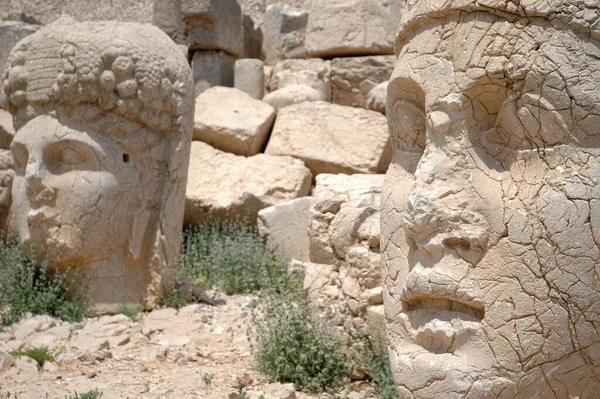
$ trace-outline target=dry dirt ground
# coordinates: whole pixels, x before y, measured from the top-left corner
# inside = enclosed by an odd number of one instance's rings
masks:
[[[165,308],[142,314],[134,321],[122,314],[92,318],[80,323],[68,323],[46,316],[30,317],[0,332],[0,398],[37,399],[63,399],[73,397],[75,392],[82,393],[95,389],[104,393],[102,399],[133,398],[225,398],[234,397],[240,382],[248,384],[248,397],[257,398],[265,392],[265,399],[310,399],[318,396],[305,393],[282,390],[266,376],[255,370],[247,336],[248,306],[254,298],[246,295],[222,296],[219,305],[193,304],[178,310]],[[55,361],[47,363],[41,368],[29,357],[12,357],[9,352],[27,347],[39,347],[46,345],[55,355]],[[364,382],[348,384],[346,394],[351,398],[363,398],[370,387]]]

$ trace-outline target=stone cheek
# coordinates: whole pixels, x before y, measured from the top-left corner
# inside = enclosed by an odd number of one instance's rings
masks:
[[[18,44],[10,54],[4,87],[16,124],[16,132],[10,146],[15,169],[12,197],[15,224],[27,256],[58,270],[77,269],[79,278],[75,294],[86,294],[94,311],[109,311],[128,303],[151,309],[158,303],[162,289],[174,285],[181,232],[193,118],[193,87],[192,72],[183,54],[163,32],[151,26],[106,22],[71,25],[53,24],[41,29]],[[48,58],[43,71],[35,67],[41,58]],[[79,95],[68,96],[71,91]]]
[[[600,92],[592,82],[600,80],[595,41],[555,28],[547,21],[515,24],[484,12],[451,14],[442,20],[428,19],[412,25],[388,87],[387,108],[395,154],[386,176],[382,196],[381,230],[384,302],[392,368],[401,397],[421,398],[480,397],[595,397],[600,390],[598,351],[599,294],[595,276],[600,262],[598,209],[600,169],[599,129],[594,112]]]

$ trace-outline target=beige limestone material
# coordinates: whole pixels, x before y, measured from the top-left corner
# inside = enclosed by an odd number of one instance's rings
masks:
[[[381,219],[382,257],[385,308],[390,361],[401,398],[594,398],[599,396],[600,344],[600,292],[597,276],[600,259],[600,124],[598,113],[600,70],[600,9],[597,2],[569,1],[411,1],[397,42],[398,62],[388,86],[387,108],[395,154],[384,184]]]
[[[276,90],[266,95],[263,99],[263,101],[278,110],[285,107],[296,104],[309,101],[326,101],[327,99],[322,91],[317,90],[312,87],[302,84],[292,84],[294,85],[287,86],[281,89]]]
[[[181,7],[181,0],[154,0],[153,8],[152,23],[170,36],[177,44],[188,46],[187,29]]]
[[[331,102],[336,104],[356,107],[367,108],[368,98],[369,92],[380,83],[387,81],[390,77],[396,63],[396,58],[393,54],[389,56],[376,56],[335,58],[331,62]]]
[[[309,219],[309,211],[311,203],[311,197],[303,197],[291,201],[279,204],[263,209],[258,212],[257,224],[260,235],[264,237],[268,245],[276,249],[284,255],[299,261],[309,261],[309,237],[308,233]]]
[[[163,289],[173,286],[179,250],[185,195],[185,187],[193,120],[193,83],[191,70],[182,52],[164,32],[150,25],[111,22],[79,23],[72,21],[68,25],[51,24],[20,41],[12,50],[4,77],[3,97],[14,117],[16,133],[11,145],[15,168],[12,196],[16,226],[26,254],[37,261],[46,261],[50,268],[77,272],[82,281],[77,286],[75,294],[87,293],[92,308],[99,311],[113,309],[126,302],[150,309],[157,305]]]
[[[35,20],[39,23],[45,25],[57,19],[64,14],[68,14],[81,21],[104,21],[108,20],[121,21],[144,23],[151,23],[153,16],[153,0],[50,0],[2,0],[0,11],[0,17],[4,14],[12,15],[17,14],[23,14],[27,17]]]
[[[10,113],[0,108],[0,149],[9,149],[15,132],[14,131],[12,116]]]
[[[234,83],[234,70],[235,60],[231,55],[219,50],[210,50],[206,51],[195,51],[191,62],[195,86],[195,96],[199,95],[210,87],[218,86],[233,87]]]
[[[209,89],[196,98],[194,122],[194,140],[203,141],[220,150],[240,155],[250,156],[259,153],[264,147],[275,118],[275,109],[266,103],[254,99],[247,94],[237,89],[217,86]]]
[[[308,8],[310,15],[306,32],[305,46],[307,53],[310,57],[327,57],[393,54],[394,35],[397,29],[404,3],[402,0],[312,0]]]
[[[265,153],[273,155],[290,155],[303,160],[315,176],[321,173],[384,173],[389,161],[388,126],[385,117],[377,112],[356,108],[341,106],[320,101],[297,104],[280,109]]]
[[[274,68],[271,74],[270,87],[271,92],[293,85],[306,85],[322,93],[322,96],[325,101],[329,101],[331,94],[331,84],[330,80],[331,68],[331,62],[316,58],[303,60],[285,60],[278,63]]]
[[[218,219],[222,220],[248,217],[250,222],[255,224],[258,211],[264,208],[305,196],[310,193],[312,177],[309,169],[305,167],[302,161],[286,156],[272,156],[260,154],[248,158],[220,151],[202,142],[194,141],[192,145],[190,165],[188,179],[184,222],[191,225],[205,221]]]
[[[23,38],[37,31],[40,27],[40,26],[17,21],[0,21],[0,76],[3,76],[5,67],[10,51],[15,44]]]
[[[305,32],[309,17],[309,12],[294,8],[284,4],[277,3],[267,6],[264,14],[263,39],[262,46],[266,65],[275,65],[278,61],[291,58],[305,58],[305,53],[304,42]]]
[[[246,59],[241,59],[236,61],[234,67],[234,87],[246,93],[251,97],[258,100],[262,100],[264,93],[264,88],[265,84],[264,79],[264,63],[259,59],[253,59],[250,58]]]
[[[369,323],[369,309],[381,306],[383,301],[382,294],[380,260],[380,235],[379,231],[380,217],[380,199],[384,175],[338,175],[322,174],[317,176],[310,209],[309,237],[310,241],[310,263],[305,263],[305,276],[304,285],[307,296],[320,315],[328,315],[334,325],[343,326],[344,333],[352,332],[354,328],[359,328],[365,332],[382,333],[381,325]]]
[[[185,20],[188,37],[188,45],[191,50],[219,50],[224,51],[235,57],[240,56],[243,52],[242,14],[240,6],[237,0],[180,0],[180,8]]]
[[[9,218],[11,205],[12,201],[11,192],[14,175],[14,166],[11,153],[7,150],[0,149],[0,243],[4,234],[8,232],[9,228]]]
[[[367,97],[366,106],[367,109],[379,112],[384,114],[386,113],[387,93],[388,81],[384,81],[371,89]]]

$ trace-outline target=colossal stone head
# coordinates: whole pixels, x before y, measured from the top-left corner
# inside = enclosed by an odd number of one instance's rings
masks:
[[[597,1],[563,0],[425,0],[409,0],[396,46],[399,58],[388,87],[387,110],[395,153],[382,192],[382,260],[387,334],[392,370],[402,398],[600,398],[600,5]]]
[[[180,49],[159,29],[149,25],[95,22],[50,25],[19,42],[11,52],[3,80],[4,100],[14,119],[16,132],[11,147],[15,168],[12,198],[16,226],[26,253],[58,270],[77,270],[84,279],[79,289],[88,293],[91,306],[99,310],[123,303],[135,303],[151,309],[159,300],[161,288],[173,285],[179,251],[187,171],[193,119],[193,85],[191,69]]]

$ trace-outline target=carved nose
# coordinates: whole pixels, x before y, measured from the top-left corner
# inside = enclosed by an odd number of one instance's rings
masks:
[[[469,208],[472,201],[469,194],[473,191],[466,184],[458,185],[445,181],[437,181],[433,180],[432,185],[417,181],[413,187],[413,191],[408,200],[404,222],[406,236],[409,243],[415,248],[425,252],[434,257],[440,256],[448,249],[453,250],[472,263],[477,263],[485,251],[489,238],[489,226],[484,216]]]
[[[26,193],[31,203],[39,205],[51,203],[56,199],[56,193],[54,189],[47,187],[45,180],[46,175],[43,164],[36,162],[32,162],[27,165],[25,178],[26,186]]]

